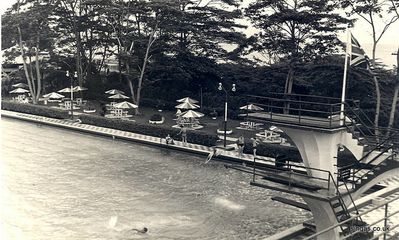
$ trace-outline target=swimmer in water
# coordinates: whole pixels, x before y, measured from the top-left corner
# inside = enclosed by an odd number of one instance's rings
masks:
[[[143,229],[136,229],[134,228],[130,230],[134,231],[138,231],[136,232],[139,233],[143,234],[148,232],[148,228],[144,227]]]

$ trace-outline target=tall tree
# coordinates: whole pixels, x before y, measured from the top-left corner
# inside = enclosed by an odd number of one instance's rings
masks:
[[[2,32],[7,36],[9,46],[18,46],[15,48],[11,48],[6,51],[7,58],[14,58],[21,57],[22,59],[24,72],[29,88],[30,93],[34,104],[38,104],[37,103],[42,91],[42,67],[43,54],[52,50],[52,45],[51,38],[52,34],[48,22],[52,7],[52,0],[18,0],[7,13],[2,16]]]
[[[392,100],[391,108],[388,125],[388,131],[393,127],[397,106],[399,91],[399,47],[396,54],[397,61],[396,70],[396,76],[395,83],[394,92]],[[390,133],[386,134],[389,135],[389,134]]]
[[[371,64],[374,69],[376,66],[376,54],[377,46],[379,42],[383,36],[393,23],[398,20],[398,16],[389,13],[389,1],[385,0],[342,0],[342,7],[349,9],[348,14],[358,16],[368,24],[371,29],[372,39],[373,43]],[[378,132],[380,114],[381,102],[381,93],[380,86],[377,75],[373,75],[373,79],[375,87],[376,100],[375,115],[374,120],[375,134],[379,136],[379,130]],[[383,28],[379,31],[378,27],[382,27]]]
[[[336,1],[324,0],[319,1],[313,0],[258,0],[249,5],[246,11],[246,15],[259,31],[256,35],[257,43],[253,45],[253,49],[257,51],[264,51],[276,57],[281,61],[285,62],[289,65],[285,86],[285,93],[291,93],[292,91],[296,66],[301,63],[317,59],[338,50],[340,43],[337,37],[337,31],[345,29],[345,25],[351,21],[333,12],[340,8]]]

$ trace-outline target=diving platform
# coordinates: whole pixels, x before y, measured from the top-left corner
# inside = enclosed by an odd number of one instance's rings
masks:
[[[340,99],[320,96],[314,96],[295,94],[270,94],[266,96],[247,96],[247,106],[252,105],[258,106],[239,115],[250,121],[257,123],[272,123],[288,135],[299,151],[303,162],[301,166],[288,162],[276,162],[276,169],[263,169],[258,167],[255,157],[252,166],[233,166],[234,169],[252,174],[250,182],[251,186],[274,190],[300,196],[305,204],[289,200],[276,198],[279,201],[293,206],[312,211],[313,221],[303,224],[311,238],[305,237],[307,239],[349,239],[356,235],[360,239],[373,239],[369,233],[361,233],[354,231],[354,227],[370,226],[374,224],[363,219],[355,201],[362,197],[374,186],[383,181],[399,174],[399,130],[393,129],[373,128],[374,124],[360,108],[360,102],[355,100],[348,100],[342,103]],[[353,154],[353,159],[349,163],[339,159],[338,154],[339,150],[346,150]]]

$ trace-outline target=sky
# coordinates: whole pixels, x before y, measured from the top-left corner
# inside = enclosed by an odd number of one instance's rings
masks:
[[[380,41],[377,50],[377,58],[380,58],[383,63],[390,67],[396,64],[396,56],[392,55],[392,53],[396,53],[399,46],[399,21],[398,21],[390,27],[390,28],[384,35]],[[367,25],[365,21],[360,20],[355,23],[355,27],[351,30],[354,35],[366,52],[367,56],[371,56],[372,44],[371,29]],[[0,13],[2,13],[13,4],[17,1],[15,0],[2,0],[0,3]],[[244,31],[251,36],[256,30],[250,27]],[[340,40],[345,41],[346,37],[346,33],[340,33]],[[377,27],[377,31],[380,31],[384,24],[378,24]],[[253,0],[244,0],[242,5],[246,5]],[[242,21],[246,24],[248,22]]]

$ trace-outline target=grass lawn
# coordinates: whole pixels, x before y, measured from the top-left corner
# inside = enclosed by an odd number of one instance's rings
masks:
[[[157,109],[146,107],[140,107],[140,115],[135,115],[132,117],[137,123],[148,124],[150,119],[153,114],[159,114],[164,117],[165,122],[161,125],[171,127],[176,124],[176,114],[175,116],[176,111],[164,110],[160,113]],[[263,130],[245,130],[235,128],[239,127],[241,122],[245,121],[246,119],[236,120],[228,119],[228,130],[232,129],[234,133],[227,135],[229,139],[230,138],[237,138],[242,135],[243,135],[245,139],[249,139],[255,137],[255,134]],[[199,130],[188,130],[191,131],[200,131],[205,132],[209,134],[217,134],[217,128],[223,130],[223,116],[220,116],[215,120],[208,116],[203,117],[199,119],[201,125],[205,127]],[[89,101],[85,108],[96,109],[96,115],[100,115],[102,111],[102,106],[99,102],[95,101]],[[266,124],[261,127],[264,129],[270,127],[270,124]],[[129,114],[134,113],[134,109],[129,110]],[[284,139],[288,137],[283,135]],[[218,134],[221,136],[224,134]]]

